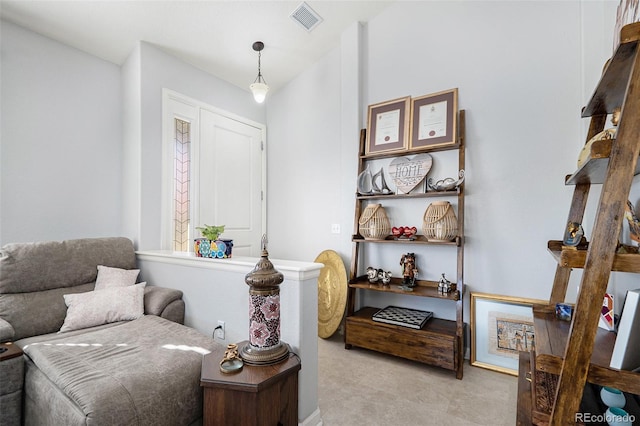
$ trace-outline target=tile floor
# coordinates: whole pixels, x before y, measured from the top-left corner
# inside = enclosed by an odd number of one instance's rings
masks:
[[[319,404],[324,426],[346,426],[363,425],[372,426],[401,425],[405,426],[442,425],[453,426],[484,425],[499,426],[516,424],[517,381],[516,377],[471,366],[466,361],[463,380],[457,380],[453,372],[358,348],[344,350],[343,336],[337,333],[329,339],[319,339]]]

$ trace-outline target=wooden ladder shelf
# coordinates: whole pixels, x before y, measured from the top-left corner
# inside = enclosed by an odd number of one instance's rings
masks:
[[[638,158],[640,154],[640,58],[638,42],[640,38],[640,22],[623,27],[619,46],[605,68],[601,79],[590,101],[583,111],[582,117],[591,117],[587,141],[603,130],[607,116],[617,108],[622,110],[615,140],[603,151],[600,146],[577,171],[566,179],[566,183],[575,187],[567,222],[582,223],[591,184],[603,184],[589,244],[586,250],[568,250],[558,241],[549,241],[549,249],[558,262],[548,306],[534,306],[536,345],[532,365],[528,366],[521,360],[521,375],[539,376],[540,371],[554,376],[555,396],[550,397],[552,402],[548,416],[531,415],[527,420],[525,407],[531,407],[534,414],[536,410],[531,401],[519,401],[518,424],[526,424],[533,418],[533,423],[563,426],[575,424],[586,382],[613,387],[640,395],[640,374],[611,368],[609,366],[616,335],[598,328],[599,318],[611,271],[640,272],[640,254],[616,254],[626,206],[634,175],[638,173]],[[571,323],[558,320],[555,315],[555,303],[564,302],[572,268],[584,268]],[[527,383],[519,380],[519,389]]]
[[[353,246],[348,286],[345,328],[345,348],[359,347],[393,355],[454,371],[457,379],[463,379],[464,354],[463,347],[464,337],[463,304],[465,288],[464,281],[464,182],[456,189],[438,192],[433,191],[391,195],[356,195],[354,222]],[[368,203],[372,201],[395,203],[399,210],[406,200],[448,198],[455,200],[457,215],[457,237],[447,242],[429,240],[423,235],[418,235],[413,240],[389,238],[375,241],[367,240],[359,233],[359,219]],[[419,252],[431,250],[446,250],[455,252],[457,290],[449,293],[439,293],[437,281],[419,279],[411,292],[400,290],[401,278],[392,278],[389,286],[372,285],[363,273],[361,258],[365,250],[374,251],[381,247],[395,251],[399,258],[402,251],[407,250]],[[415,329],[373,321],[372,317],[380,307],[356,306],[357,293],[374,292],[391,296],[399,295],[439,300],[455,309],[455,320],[432,318],[419,329]],[[360,153],[358,159],[358,174],[365,170],[368,161],[425,153],[435,153],[441,151],[458,151],[458,170],[465,169],[465,110],[459,110],[458,115],[458,138],[456,143],[448,146],[428,147],[418,150],[373,154],[367,154],[365,149],[366,135],[364,129],[360,136]],[[422,217],[421,210],[415,216]]]

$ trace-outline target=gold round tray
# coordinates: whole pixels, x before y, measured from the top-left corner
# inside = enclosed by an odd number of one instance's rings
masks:
[[[318,255],[314,262],[324,264],[318,279],[318,335],[322,338],[327,338],[334,334],[340,325],[346,308],[347,290],[347,276],[343,261],[335,251],[331,250],[325,250]]]

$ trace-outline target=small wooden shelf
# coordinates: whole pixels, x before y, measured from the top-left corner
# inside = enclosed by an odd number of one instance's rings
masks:
[[[582,165],[575,173],[566,178],[565,185],[575,185],[583,183],[600,184],[604,182],[605,177],[611,151],[613,140],[605,140],[595,141],[591,146],[589,155]]]
[[[413,288],[413,291],[406,291],[399,288],[402,281],[400,278],[392,278],[390,284],[387,286],[380,285],[369,282],[366,276],[360,276],[348,284],[349,288],[377,291],[381,292],[401,294],[411,296],[437,298],[455,301],[460,300],[462,292],[458,288],[456,291],[444,294],[437,291],[438,282],[422,280],[416,280],[417,286]]]
[[[409,244],[437,245],[461,246],[462,237],[458,236],[452,241],[432,241],[428,240],[424,235],[416,235],[414,240],[411,240],[403,238],[396,238],[392,236],[388,236],[387,238],[381,240],[375,239],[366,239],[359,235],[352,235],[352,242],[363,243],[374,243]]]
[[[431,191],[420,193],[398,194],[390,194],[386,195],[382,194],[378,194],[366,195],[356,194],[356,199],[361,200],[386,199],[416,199],[437,197],[452,196],[457,196],[459,192],[458,190],[451,190],[449,191]]]
[[[561,373],[563,360],[571,323],[557,319],[555,315],[555,306],[535,305],[533,309],[536,335],[536,368],[542,371],[558,375]],[[587,380],[592,383],[604,386],[612,386],[633,394],[640,394],[640,375],[631,371],[620,370],[609,367],[611,357],[616,337],[615,333],[598,328],[592,354]]]
[[[622,106],[627,89],[628,79],[620,76],[630,76],[633,65],[638,41],[640,38],[640,26],[628,25],[622,28],[620,39],[620,43],[614,55],[606,66],[600,81],[587,105],[583,110],[582,117],[590,117],[596,115],[612,113],[615,108]]]
[[[429,147],[417,149],[410,152],[402,152],[396,151],[390,152],[367,154],[361,155],[358,157],[362,160],[368,160],[388,158],[392,158],[402,156],[412,156],[417,154],[460,149],[462,145],[460,142],[455,144],[435,147]]]
[[[579,269],[584,267],[587,255],[587,250],[563,248],[562,242],[557,240],[548,241],[548,249],[557,261],[560,266]],[[612,271],[636,273],[640,273],[640,254],[615,254]]]
[[[590,154],[588,158],[574,174],[567,176],[565,183],[566,185],[589,184],[600,184],[604,183],[606,177],[612,146],[615,140],[607,139],[609,140],[599,140],[594,142],[591,147]],[[640,174],[640,161],[635,168],[634,175]]]
[[[345,343],[347,348],[355,346],[389,354],[433,365],[451,370],[456,370],[458,366],[457,341],[456,331],[457,327],[456,321],[433,318],[427,321],[421,329],[416,329],[372,321],[372,316],[380,309],[373,307],[364,307],[345,319],[350,329],[346,337]]]

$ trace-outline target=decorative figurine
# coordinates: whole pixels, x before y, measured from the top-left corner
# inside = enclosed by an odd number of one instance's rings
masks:
[[[391,275],[392,275],[390,271],[385,271],[381,269],[378,269],[378,278],[382,283],[385,286],[389,285],[389,284],[391,280]]]
[[[625,211],[625,218],[627,219],[629,227],[630,237],[631,241],[640,242],[640,221],[637,216],[633,204],[628,200]]]
[[[237,344],[229,344],[222,360],[220,363],[220,371],[225,374],[237,372],[242,370],[244,364],[238,353],[238,348]]]
[[[389,188],[386,182],[384,175],[382,167],[378,172],[373,175],[372,180],[372,190],[374,194],[380,194],[385,195],[392,194],[392,192]],[[380,184],[376,183],[378,178],[380,180]]]
[[[404,227],[392,227],[392,235],[397,239],[401,237],[404,233]]]
[[[599,141],[606,140],[613,140],[616,138],[617,128],[621,112],[621,108],[615,108],[612,114],[611,121],[614,127],[602,131],[591,138],[585,145],[580,152],[579,157],[577,164],[578,168],[582,167],[586,161],[590,158],[591,153],[591,149],[594,144]]]
[[[415,253],[408,253],[401,256],[400,264],[403,268],[403,278],[402,285],[400,288],[406,291],[413,291],[413,289],[416,285],[415,281],[418,273],[418,270],[416,266]]]
[[[369,166],[367,165],[366,169],[358,175],[357,182],[357,188],[358,194],[363,195],[369,195],[373,193],[373,179],[372,174],[369,169]]]
[[[564,237],[563,244],[570,247],[577,247],[582,240],[584,233],[583,229],[580,223],[574,222],[568,222]]]
[[[446,294],[453,290],[452,287],[452,283],[448,280],[446,278],[444,273],[442,273],[442,277],[439,282],[438,285],[438,293],[445,294]]]
[[[457,188],[464,182],[465,174],[464,169],[461,169],[458,174],[459,178],[457,181],[453,178],[447,178],[440,180],[434,182],[434,178],[429,178],[427,181],[427,187],[433,191],[448,191],[453,190]]]
[[[573,309],[572,305],[564,303],[556,303],[556,317],[560,320],[567,321],[571,321],[571,318],[573,313]]]
[[[381,270],[371,267],[371,266],[367,268],[366,273],[368,279],[370,283],[375,283],[378,281],[379,277],[379,271],[381,271]]]
[[[401,226],[399,227],[392,227],[392,234],[396,240],[398,239],[405,238],[411,241],[415,239],[415,236],[417,232],[417,227]]]
[[[404,227],[404,237],[409,238],[407,239],[411,240],[415,239],[415,236],[417,232],[417,228],[415,226],[413,227]]]

